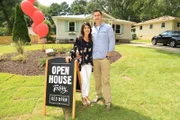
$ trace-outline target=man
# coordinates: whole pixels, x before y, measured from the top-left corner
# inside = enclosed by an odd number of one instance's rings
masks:
[[[93,27],[92,27],[93,45],[93,55],[94,73],[95,84],[96,94],[97,95],[93,102],[96,103],[100,100],[103,100],[103,96],[104,95],[106,110],[108,112],[110,111],[111,103],[111,97],[110,78],[110,59],[111,53],[114,49],[115,45],[115,39],[113,30],[111,26],[102,22],[102,12],[99,10],[95,10],[93,14],[95,23]],[[104,94],[103,95],[102,93],[102,87],[103,89]]]

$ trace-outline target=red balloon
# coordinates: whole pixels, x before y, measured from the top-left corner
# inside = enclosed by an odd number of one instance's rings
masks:
[[[31,26],[31,27],[33,31],[33,32],[37,34],[37,24],[33,23]]]
[[[34,11],[38,10],[38,9],[35,5],[34,7]]]
[[[34,23],[39,24],[43,22],[44,20],[44,15],[41,11],[37,10],[35,11],[34,11],[31,17],[34,22]]]
[[[27,0],[30,1],[32,3],[33,3],[37,0]]]
[[[32,3],[26,0],[24,1],[22,1],[21,4],[21,8],[24,13],[29,16],[31,16],[32,15],[34,11],[34,7]]]
[[[30,17],[32,20],[32,16],[34,12],[38,10],[39,9],[35,6],[33,6],[33,12]]]
[[[36,29],[37,33],[40,37],[40,38],[44,37],[48,34],[49,30],[48,26],[44,23],[39,23],[41,24],[37,25]]]

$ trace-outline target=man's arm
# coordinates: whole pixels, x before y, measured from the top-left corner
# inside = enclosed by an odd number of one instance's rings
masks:
[[[115,39],[114,32],[112,28],[113,27],[109,27],[108,32],[109,45],[109,49],[107,55],[105,56],[111,56],[112,51],[114,51],[115,45]]]

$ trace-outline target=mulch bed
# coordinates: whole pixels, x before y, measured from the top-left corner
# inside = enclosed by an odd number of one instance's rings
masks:
[[[0,72],[16,74],[32,76],[39,75],[43,75],[44,73],[44,69],[45,67],[40,65],[40,60],[45,57],[45,53],[42,51],[39,50],[35,51],[29,51],[25,53],[27,56],[27,60],[25,62],[19,61],[12,61],[11,58],[12,56],[17,55],[17,53],[5,54],[4,57],[6,59],[0,60]],[[115,51],[112,53],[111,62],[112,63],[118,60],[119,58],[120,60],[121,54],[118,52]],[[56,57],[66,57],[66,55],[62,54],[56,54]]]

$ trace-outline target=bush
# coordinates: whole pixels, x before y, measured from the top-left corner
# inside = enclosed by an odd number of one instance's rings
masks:
[[[135,40],[136,40],[136,33],[132,33],[132,39]]]
[[[19,40],[24,43],[29,42],[31,41],[29,36],[28,31],[27,24],[25,20],[24,13],[23,13],[19,4],[17,4],[16,7],[15,13],[15,17],[13,27],[12,38],[14,42],[18,42]]]
[[[39,63],[41,67],[45,66],[47,58],[45,57],[41,59],[40,58]]]
[[[7,36],[8,34],[8,29],[5,27],[0,27],[0,36]]]
[[[56,49],[56,51],[55,49],[56,53],[64,54],[69,53],[69,51],[73,48],[70,46],[66,47],[65,49],[65,47],[61,47]]]
[[[3,61],[7,58],[3,55],[4,54],[0,55],[0,61]]]
[[[19,54],[23,54],[24,52],[24,50],[23,43],[19,41],[16,43],[15,42],[15,47],[17,51]]]
[[[15,56],[12,56],[11,59],[13,61],[19,61],[26,62],[27,58],[27,56],[25,55],[19,54]]]

